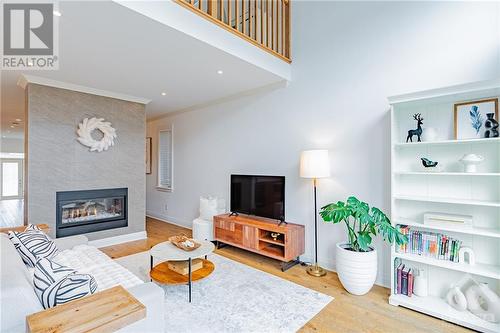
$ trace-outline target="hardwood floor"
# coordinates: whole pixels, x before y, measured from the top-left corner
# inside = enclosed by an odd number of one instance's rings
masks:
[[[14,227],[23,225],[23,199],[10,199],[8,200],[0,200],[0,228],[5,227]]]
[[[368,294],[363,296],[355,296],[348,293],[344,290],[336,274],[330,271],[325,277],[317,278],[309,276],[305,271],[305,267],[296,266],[285,272],[281,272],[279,262],[250,252],[231,247],[226,247],[215,251],[216,253],[226,257],[293,282],[334,297],[335,299],[305,325],[299,332],[378,332],[383,333],[398,332],[470,332],[468,329],[431,317],[400,307],[395,307],[388,304],[389,289],[378,286],[374,286]],[[165,240],[172,235],[183,233],[191,236],[191,230],[156,220],[151,218],[147,218],[147,229],[148,239],[111,246],[100,249],[113,258],[116,258],[148,250],[152,246]]]

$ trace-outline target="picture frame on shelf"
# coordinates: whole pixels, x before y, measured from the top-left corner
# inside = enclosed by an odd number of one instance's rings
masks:
[[[151,174],[152,172],[152,163],[151,165],[152,157],[152,138],[147,136],[146,141],[145,155],[146,159],[145,163],[146,169],[146,174]]]
[[[495,113],[495,119],[498,119],[498,98],[490,98],[488,99],[476,100],[472,101],[462,102],[454,104],[454,131],[456,140],[483,138],[485,131],[485,127],[484,123],[487,118],[488,113]]]

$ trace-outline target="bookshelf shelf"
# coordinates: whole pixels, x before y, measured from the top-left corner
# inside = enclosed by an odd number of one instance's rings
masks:
[[[495,207],[500,207],[500,202],[494,201],[478,200],[468,199],[446,198],[437,197],[421,196],[397,195],[392,196],[397,200],[418,201],[425,202],[444,203],[464,205],[482,206]]]
[[[468,273],[478,282],[488,283],[490,288],[500,295],[500,198],[500,138],[489,138],[454,140],[454,103],[500,97],[500,80],[486,82],[469,84],[398,96],[389,97],[391,108],[391,219],[393,225],[405,225],[415,230],[429,231],[436,234],[442,234],[473,250],[476,261],[475,265],[432,258],[411,253],[398,253],[395,246],[391,246],[391,272],[395,272],[400,261],[417,276],[421,272],[426,276],[428,297],[408,296],[396,293],[398,276],[391,273],[391,293],[389,303],[396,306],[402,306],[482,332],[500,332],[500,325],[485,321],[467,311],[459,312],[448,305],[444,298],[450,287],[459,281]],[[448,224],[438,225],[423,225],[424,214],[429,212],[472,216],[472,226],[461,228]],[[413,115],[419,113],[424,117],[423,131],[424,140],[426,128],[433,127],[441,139],[437,141],[405,143],[408,131],[416,127]],[[460,158],[470,152],[484,157],[483,163],[478,165],[478,173],[465,173]],[[439,163],[444,172],[426,172],[421,163],[422,156]],[[419,242],[430,242],[434,238],[421,238]],[[407,280],[403,273],[403,287]]]
[[[500,279],[500,266],[489,265],[485,264],[476,263],[475,265],[463,264],[453,262],[446,260],[440,260],[423,256],[413,254],[403,253],[397,253],[396,251],[395,257],[410,261],[422,263],[433,266],[435,266],[458,271],[477,275],[491,278],[496,279]]]
[[[482,139],[477,139],[455,140],[444,140],[428,142],[413,142],[405,143],[403,142],[395,143],[395,147],[397,148],[420,147],[425,146],[448,145],[479,144],[500,144],[500,138],[484,138]]]
[[[421,229],[440,231],[453,232],[474,235],[488,237],[496,238],[500,238],[500,230],[492,228],[482,228],[478,227],[464,228],[461,229],[447,226],[443,226],[439,227],[431,225],[427,225],[409,219],[399,218],[394,219],[395,224],[406,225],[415,227]]]
[[[500,332],[500,324],[490,323],[479,318],[467,311],[458,311],[449,306],[442,298],[430,296],[426,297],[420,297],[416,296],[408,297],[404,295],[396,295],[392,294],[389,299],[389,303],[393,305],[399,305],[411,308],[423,313],[449,321],[456,323],[460,325],[469,327],[475,330],[491,333],[495,333]]]
[[[454,172],[395,172],[396,175],[412,175],[433,176],[461,176],[480,177],[500,177],[500,173],[476,173]]]

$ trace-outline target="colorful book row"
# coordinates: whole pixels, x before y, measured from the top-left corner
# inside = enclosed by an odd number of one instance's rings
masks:
[[[427,232],[417,230],[413,230],[408,226],[402,225],[398,225],[399,230],[408,237],[408,243],[402,245],[396,246],[396,251],[399,253],[407,253],[419,255],[436,259],[457,262],[459,261],[459,250],[462,243],[460,240],[452,238],[443,234]]]

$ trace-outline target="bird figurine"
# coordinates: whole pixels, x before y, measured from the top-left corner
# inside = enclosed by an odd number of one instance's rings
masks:
[[[430,159],[425,158],[421,158],[423,166],[427,168],[432,167],[436,167],[438,163],[439,162],[428,160]]]

